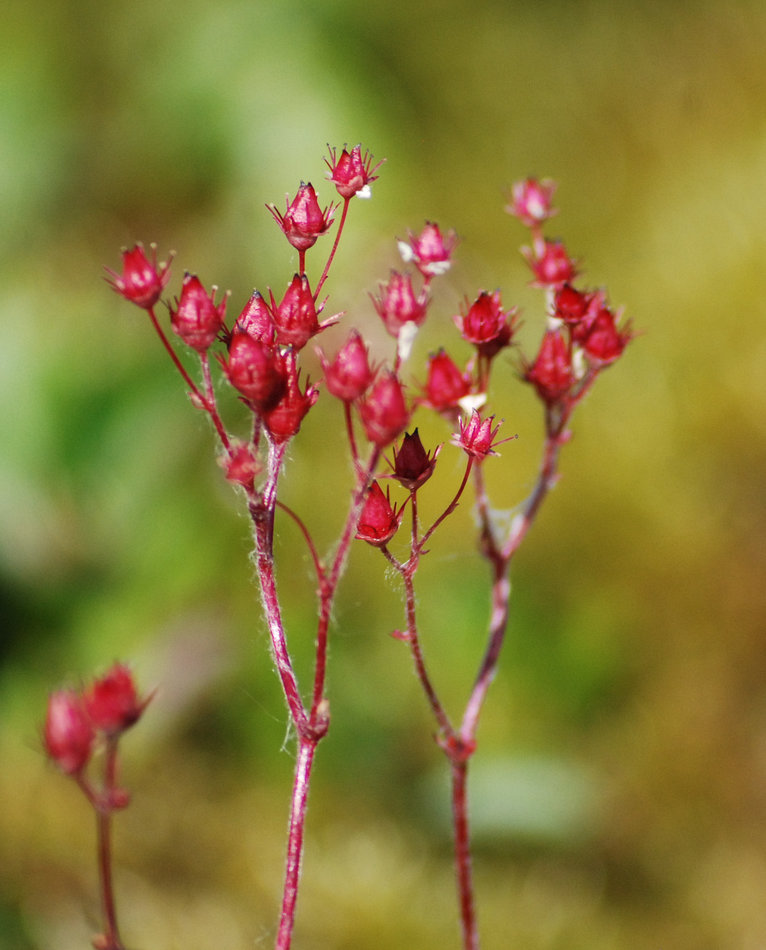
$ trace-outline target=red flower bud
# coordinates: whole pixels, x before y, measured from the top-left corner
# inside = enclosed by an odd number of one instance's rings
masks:
[[[150,261],[147,257],[142,244],[138,243],[130,250],[125,249],[122,253],[123,263],[123,271],[121,275],[108,268],[104,268],[110,276],[108,282],[113,289],[127,300],[144,309],[151,309],[157,302],[169,279],[172,253],[166,263],[157,264],[157,245],[151,245],[152,257]]]
[[[334,208],[331,204],[322,211],[313,186],[302,182],[292,203],[288,203],[284,215],[278,211],[274,205],[266,205],[292,246],[300,251],[305,251],[314,245],[318,237],[330,228],[334,219]]]
[[[451,256],[457,242],[457,238],[454,231],[450,231],[445,239],[436,223],[426,222],[425,227],[418,238],[409,231],[409,242],[399,241],[399,247],[402,258],[407,263],[412,261],[423,276],[428,277],[438,276],[447,272],[451,265]]]
[[[229,345],[228,361],[221,359],[221,363],[231,385],[236,389],[259,411],[272,405],[282,396],[286,384],[281,364],[277,359],[273,349],[246,333],[234,332],[230,340]]]
[[[535,277],[534,286],[546,287],[544,286],[558,287],[573,280],[577,273],[574,263],[569,257],[562,242],[545,240],[534,248],[523,248],[522,252]]]
[[[201,353],[207,351],[223,327],[227,295],[217,307],[214,302],[215,286],[212,294],[208,294],[197,277],[188,273],[184,277],[181,294],[175,311],[171,309],[171,324],[174,331],[187,345]]]
[[[577,290],[570,284],[566,283],[557,290],[554,299],[554,310],[555,316],[571,326],[579,323],[587,314],[594,295]]]
[[[428,376],[425,386],[425,398],[423,404],[440,412],[451,409],[457,406],[460,400],[470,392],[470,378],[467,374],[463,374],[455,363],[444,350],[440,349],[437,353],[429,355]]]
[[[95,735],[93,726],[88,716],[81,695],[71,690],[62,690],[53,693],[49,698],[44,733],[44,743],[46,752],[62,772],[72,775],[78,774],[87,764],[91,756]]]
[[[271,346],[274,342],[275,331],[272,312],[261,295],[256,289],[234,324],[233,331],[245,333],[254,339]]]
[[[273,442],[280,443],[287,441],[298,433],[302,420],[318,398],[318,390],[307,383],[306,392],[300,392],[299,375],[295,362],[294,354],[289,354],[284,359],[284,377],[286,381],[284,392],[276,403],[264,410],[263,415],[264,423]]]
[[[406,432],[399,450],[394,449],[393,477],[411,492],[420,488],[432,476],[441,446],[437,447],[432,455],[426,452],[420,439],[417,427],[412,434]]]
[[[478,411],[474,409],[467,423],[461,418],[459,422],[459,431],[453,437],[452,442],[463,450],[477,461],[481,462],[489,455],[498,455],[493,447],[494,439],[500,427],[500,423],[493,428],[494,416],[482,419]]]
[[[398,510],[391,506],[388,491],[384,494],[377,481],[373,481],[369,489],[363,509],[360,516],[355,537],[378,547],[385,546],[395,535],[401,523],[403,508]]]
[[[336,152],[335,148],[330,148],[330,159],[324,159],[330,170],[329,180],[334,183],[339,194],[346,200],[357,194],[361,197],[369,197],[371,181],[376,180],[378,176],[371,174],[384,162],[380,161],[372,167],[372,156],[367,150],[362,158],[361,145],[355,145],[350,153],[344,148],[341,153],[340,157],[336,158]]]
[[[513,184],[511,200],[506,207],[506,211],[520,219],[525,226],[530,227],[537,225],[558,212],[552,206],[552,200],[557,186],[555,182],[549,179],[538,180],[533,177]]]
[[[139,700],[132,675],[128,668],[121,664],[116,664],[106,675],[96,680],[84,695],[84,702],[87,713],[93,725],[97,730],[110,734],[122,732],[137,722],[149,700]]]
[[[465,313],[454,317],[454,321],[464,340],[474,345],[481,354],[488,358],[494,357],[501,349],[510,345],[514,333],[518,326],[518,319],[516,307],[506,311],[502,309],[499,290],[492,293],[482,292]]]
[[[589,323],[583,339],[579,341],[591,363],[601,367],[611,364],[621,355],[631,336],[629,327],[621,331],[617,328],[615,314],[605,306],[598,310],[593,319]]]
[[[260,472],[262,466],[252,452],[251,446],[233,439],[228,454],[220,457],[219,461],[225,472],[226,479],[234,484],[238,484],[248,489],[253,489],[255,476]]]
[[[320,325],[317,319],[318,313],[307,277],[296,274],[288,287],[281,303],[277,306],[272,302],[271,310],[276,333],[276,341],[279,345],[290,346],[297,350],[301,349],[310,338],[335,322],[337,317],[331,318]]]
[[[394,338],[398,338],[401,330],[405,324],[410,323],[420,326],[424,322],[427,312],[427,299],[422,295],[417,297],[412,286],[411,277],[392,271],[388,284],[380,286],[381,293],[379,298],[372,297],[372,301],[387,330]]]
[[[373,379],[373,372],[370,366],[367,347],[358,331],[352,330],[346,342],[337,354],[331,364],[319,350],[320,360],[325,376],[325,383],[330,393],[345,402],[352,402],[359,398],[366,391]]]
[[[578,275],[574,264],[561,241],[543,241],[541,245],[534,248],[522,247],[521,252],[535,277],[533,287],[559,287],[574,279]]]
[[[563,334],[557,330],[548,330],[544,335],[539,352],[534,362],[526,368],[524,379],[534,385],[540,398],[547,404],[553,404],[565,398],[575,382],[575,378],[569,345]]]
[[[382,448],[394,440],[407,426],[410,416],[405,401],[402,386],[395,374],[389,371],[381,374],[360,403],[360,414],[367,437],[370,441]]]

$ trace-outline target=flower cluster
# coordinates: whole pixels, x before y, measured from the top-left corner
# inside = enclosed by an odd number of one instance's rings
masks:
[[[334,356],[316,348],[323,378],[312,384],[304,368],[307,349],[342,314],[325,315],[326,299],[321,298],[354,197],[368,197],[380,164],[358,146],[330,151],[325,161],[339,200],[323,206],[313,185],[302,181],[283,211],[266,204],[281,233],[298,255],[298,269],[279,300],[270,287],[253,291],[236,318],[227,321],[228,292],[216,300],[218,291],[187,271],[175,303],[168,303],[170,329],[199,361],[199,382],[193,380],[154,311],[169,281],[171,257],[162,264],[139,244],[123,252],[122,272],[107,271],[112,288],[145,312],[189,390],[191,403],[210,417],[223,452],[219,460],[227,480],[244,491],[254,539],[254,557],[272,651],[298,747],[278,948],[289,950],[304,837],[306,798],[316,746],[329,729],[329,701],[325,694],[328,641],[335,594],[354,538],[377,548],[404,585],[407,629],[394,634],[410,646],[417,676],[437,723],[437,740],[453,768],[453,807],[461,916],[466,948],[478,946],[471,885],[464,770],[475,751],[478,717],[497,664],[508,617],[509,565],[557,474],[558,457],[572,413],[602,371],[618,359],[633,336],[629,325],[609,306],[605,292],[578,286],[579,268],[561,240],[548,239],[542,230],[553,214],[554,182],[529,178],[514,185],[506,210],[529,230],[530,242],[521,251],[546,301],[546,322],[535,358],[516,356],[521,314],[503,302],[500,290],[484,290],[456,305],[447,324],[454,336],[428,355],[420,376],[407,370],[419,334],[433,307],[433,284],[452,267],[458,237],[431,221],[397,242],[404,269],[393,271],[371,296],[372,308],[392,341],[389,359],[375,357],[359,326],[352,326]],[[419,640],[414,576],[435,532],[457,507],[470,485],[474,491],[480,553],[491,564],[492,586],[488,645],[459,728],[454,727],[429,677]],[[127,802],[127,793],[113,786],[117,739],[140,718],[148,700],[139,698],[128,668],[118,665],[84,690],[62,690],[51,695],[44,732],[45,749],[61,770],[74,778],[102,816]],[[321,557],[308,524],[278,498],[287,447],[324,391],[334,398],[343,416],[353,481],[347,517],[329,557]],[[538,397],[544,411],[545,438],[538,478],[508,528],[495,523],[483,474],[485,461],[498,455],[502,422],[491,409],[493,380],[512,360]],[[306,700],[299,688],[286,635],[276,579],[274,542],[276,514],[288,516],[300,529],[316,574],[317,623],[314,680]],[[429,524],[423,520],[420,492],[430,485],[444,444],[426,450],[413,420],[421,411],[432,411],[449,427],[449,442],[460,451],[462,473],[447,505]],[[216,365],[250,415],[247,436],[232,436],[219,413],[212,370]],[[336,235],[317,279],[309,281],[305,258],[334,227]],[[97,790],[85,775],[99,742],[107,751],[103,787]],[[122,950],[114,920],[109,920],[103,950]],[[411,528],[397,536],[406,515]],[[103,906],[112,906],[107,882]],[[367,453],[358,448],[363,435]]]
[[[314,337],[337,321],[338,315],[319,320],[325,305],[316,298],[330,264],[314,289],[303,268],[305,254],[334,223],[335,205],[322,208],[312,184],[301,183],[293,200],[288,200],[284,214],[273,205],[267,206],[289,243],[301,253],[301,269],[292,279],[279,303],[269,287],[268,300],[256,289],[230,328],[224,322],[228,293],[219,304],[215,302],[216,287],[208,291],[197,276],[187,273],[175,305],[169,307],[171,327],[181,340],[207,362],[209,350],[219,340],[226,346],[226,353],[216,355],[229,382],[253,412],[272,444],[283,444],[296,435],[306,414],[316,402],[320,391],[307,380],[302,382],[298,354]],[[359,342],[350,342],[349,353],[336,357],[337,370],[326,367],[328,388],[355,402],[370,388],[375,394],[360,407],[370,442],[386,445],[402,431],[409,418],[401,384],[392,374],[375,375],[367,364],[360,374]],[[169,279],[169,263],[157,264],[156,248],[148,258],[140,244],[123,252],[123,273],[108,271],[113,289],[125,298],[152,313]],[[330,149],[329,176],[346,206],[353,196],[369,194],[370,184],[377,178],[371,156],[356,145],[351,151]],[[251,447],[228,445],[224,467],[230,480],[248,487],[262,467],[257,462],[257,435]],[[212,391],[202,392],[191,389],[197,405],[212,409]]]
[[[522,252],[533,274],[533,285],[546,289],[550,303],[548,324],[535,359],[523,362],[523,379],[533,385],[539,397],[548,409],[548,424],[562,426],[572,409],[588,391],[598,373],[617,360],[633,336],[629,323],[621,324],[621,313],[608,307],[604,291],[579,289],[573,285],[578,273],[576,263],[560,240],[546,239],[542,233],[542,223],[556,213],[551,204],[555,186],[552,182],[528,179],[513,187],[512,198],[506,210],[529,227],[532,241]]]
[[[76,776],[80,775],[89,763],[99,739],[115,739],[139,720],[150,698],[139,698],[132,674],[126,666],[117,664],[83,690],[63,689],[50,694],[44,730],[44,746],[49,757],[63,773]]]

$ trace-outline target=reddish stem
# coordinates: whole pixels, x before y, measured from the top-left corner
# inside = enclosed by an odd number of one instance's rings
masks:
[[[314,565],[318,583],[321,587],[325,573],[322,563],[312,538],[303,520],[289,507],[277,499],[276,506],[283,511],[294,521],[304,538]]]
[[[97,810],[97,838],[99,874],[102,908],[105,926],[103,938],[103,950],[124,950],[118,929],[112,874],[111,843],[111,821],[113,808],[110,799],[116,785],[117,737],[112,735],[107,741],[104,768],[104,784],[101,803]]]
[[[480,716],[487,693],[496,673],[498,661],[503,645],[509,613],[509,603],[511,587],[507,574],[508,561],[502,561],[493,566],[494,576],[491,594],[492,604],[487,647],[468,701],[465,708],[459,733],[464,741],[474,741]]]
[[[382,547],[382,552],[401,576],[405,588],[407,629],[406,639],[409,644],[418,679],[422,687],[441,732],[440,740],[446,749],[455,735],[454,728],[439,698],[428,673],[419,639],[416,612],[416,599],[414,587],[414,576],[419,559],[419,554],[414,551],[406,564],[401,564],[386,547]]]
[[[266,482],[261,496],[250,499],[248,505],[253,525],[257,573],[260,585],[263,606],[269,631],[273,655],[291,718],[301,735],[308,720],[287,646],[276,583],[273,549],[273,535],[277,485],[286,447],[285,443],[277,445],[270,444],[268,460],[269,469]]]
[[[546,437],[538,476],[533,490],[511,527],[504,543],[498,539],[492,517],[481,465],[468,464],[460,485],[451,503],[419,540],[417,526],[413,522],[411,555],[406,564],[402,564],[384,547],[383,553],[401,576],[405,587],[407,626],[407,637],[417,675],[440,730],[439,743],[450,762],[452,781],[452,808],[456,871],[463,945],[464,950],[479,950],[479,940],[472,878],[467,785],[468,764],[476,746],[475,738],[479,720],[489,688],[495,676],[508,622],[511,587],[508,575],[511,560],[530,528],[548,492],[555,482],[561,446],[566,439],[565,428],[575,403],[546,410]],[[481,551],[490,564],[492,574],[491,603],[487,647],[464,711],[459,732],[455,731],[428,674],[418,636],[413,578],[424,546],[435,530],[456,506],[472,471],[480,526]]]
[[[562,418],[558,419],[555,425],[548,424],[546,437],[541,464],[536,482],[532,492],[525,502],[520,513],[512,522],[508,537],[502,549],[502,558],[510,561],[527,534],[545,498],[557,480],[558,461],[562,445],[566,438],[564,432],[570,413],[566,413]]]
[[[209,357],[207,353],[200,354],[205,384],[205,394],[203,394],[191,378],[179,358],[158,321],[153,308],[149,308],[148,313],[152,324],[169,356],[191,392],[194,402],[210,416],[220,440],[227,452],[230,447],[230,441],[217,410],[209,363]]]
[[[289,950],[292,938],[302,859],[306,810],[312,766],[318,739],[301,735],[296,764],[288,838],[286,868],[281,914],[276,946],[276,950]]]
[[[212,380],[208,352],[203,352],[200,356],[206,393],[206,396],[204,408],[208,413],[213,423],[220,440],[225,449],[230,452],[230,442],[217,409],[213,384]]]
[[[333,245],[321,276],[314,291],[314,300],[318,298],[320,291],[326,280],[333,260],[336,253],[346,220],[350,201],[350,197],[344,198],[343,209]]]
[[[317,647],[311,716],[312,726],[324,697],[329,626],[334,599],[341,576],[346,563],[351,543],[355,536],[361,512],[364,506],[367,490],[380,457],[380,448],[374,447],[369,461],[365,469],[358,475],[357,483],[341,537],[329,573],[320,580],[320,611],[317,632]]]
[[[479,937],[473,890],[471,850],[467,802],[467,783],[468,757],[460,760],[451,759],[452,799],[452,807],[454,834],[455,864],[459,899],[461,926],[464,950],[479,950]]]
[[[463,478],[456,492],[451,501],[442,513],[425,532],[419,544],[420,551],[439,526],[456,508],[467,484],[469,476],[472,470],[474,461],[473,457],[469,456]]]
[[[346,401],[344,404],[344,416],[350,451],[352,460],[356,469],[359,465],[359,457],[354,430],[351,403]]]
[[[207,409],[206,399],[192,380],[181,362],[158,321],[154,312],[154,308],[149,308],[148,313],[154,328],[175,366],[187,385],[203,407]]]
[[[333,601],[365,499],[365,493],[380,456],[380,449],[374,448],[365,471],[359,476],[340,541],[329,572],[324,570],[309,532],[302,520],[277,501],[277,486],[286,446],[271,444],[267,477],[261,496],[250,496],[249,505],[255,534],[257,570],[275,661],[291,717],[298,734],[299,746],[293,785],[282,905],[276,950],[289,950],[294,924],[304,839],[306,808],[315,749],[329,727],[329,709],[324,695],[329,625]],[[274,515],[277,506],[283,508],[297,523],[309,545],[319,581],[319,615],[311,711],[306,709],[300,695],[287,644],[276,586],[273,551]]]

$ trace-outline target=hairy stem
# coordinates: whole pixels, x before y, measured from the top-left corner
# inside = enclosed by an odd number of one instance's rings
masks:
[[[464,950],[478,950],[480,944],[473,889],[471,850],[468,815],[467,779],[468,758],[457,761],[453,759],[451,763],[452,795],[452,813],[453,817],[455,861],[462,936]]]
[[[380,457],[380,448],[374,447],[366,468],[359,473],[346,520],[329,573],[320,579],[320,595],[319,618],[317,632],[317,647],[311,716],[313,722],[324,696],[329,626],[334,599],[348,556],[351,543],[355,535],[361,512],[364,506],[367,490]]]
[[[282,905],[276,946],[276,950],[289,950],[292,938],[303,851],[305,820],[312,766],[318,739],[309,737],[301,737],[296,762],[288,837],[286,866]]]
[[[277,590],[273,548],[273,539],[277,484],[286,448],[286,444],[270,445],[268,477],[262,493],[249,499],[249,510],[253,526],[256,566],[263,606],[269,632],[273,656],[292,721],[300,733],[305,728],[307,716],[302,700],[287,644]]]

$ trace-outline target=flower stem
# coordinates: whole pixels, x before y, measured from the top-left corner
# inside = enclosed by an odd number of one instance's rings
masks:
[[[169,341],[158,320],[154,312],[154,307],[147,311],[151,321],[165,349],[168,353],[176,368],[195,397],[197,398],[201,405],[205,406],[206,402],[205,398],[187,372]]]
[[[117,737],[110,737],[107,742],[104,769],[104,784],[100,801],[96,805],[98,862],[101,899],[105,930],[102,937],[97,938],[100,950],[125,950],[118,931],[112,873],[111,842],[112,813],[111,794],[115,787],[117,748]]]
[[[330,253],[314,292],[314,299],[318,298],[320,291],[326,280],[333,260],[337,250],[347,217],[350,200],[347,196],[344,201],[341,217]]]
[[[286,866],[281,913],[276,945],[276,950],[289,950],[292,938],[302,859],[306,810],[312,766],[318,740],[316,738],[301,736],[296,763],[288,837]]]
[[[468,815],[467,781],[468,758],[459,761],[451,760],[452,798],[452,809],[454,833],[455,866],[456,872],[463,944],[464,950],[478,950],[480,945],[477,919],[475,909],[472,873],[471,850]]]
[[[249,510],[253,526],[256,567],[264,611],[269,631],[273,656],[291,718],[300,735],[306,724],[307,718],[287,645],[277,590],[273,550],[274,517],[276,505],[276,490],[286,445],[270,445],[268,478],[262,494],[249,500]]]

